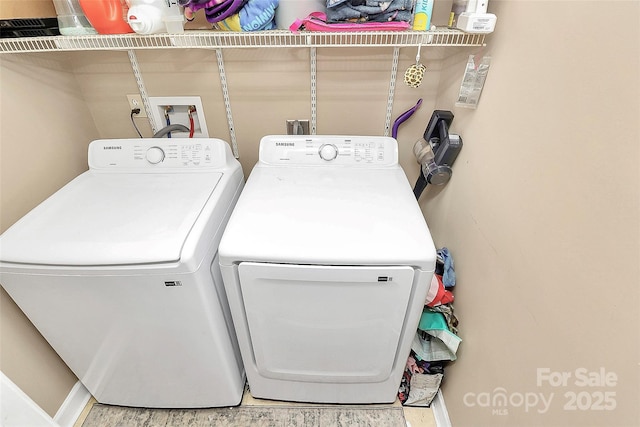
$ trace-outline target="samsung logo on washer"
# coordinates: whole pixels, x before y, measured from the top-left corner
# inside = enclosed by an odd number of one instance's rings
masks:
[[[122,150],[122,146],[103,146],[103,150]]]
[[[293,147],[295,146],[295,142],[276,142],[276,144],[274,145],[281,147]]]

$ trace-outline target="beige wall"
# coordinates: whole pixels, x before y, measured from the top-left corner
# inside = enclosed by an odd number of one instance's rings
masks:
[[[224,60],[241,163],[246,175],[257,161],[257,149],[260,138],[268,134],[286,133],[286,119],[311,119],[309,49],[249,49],[223,50]],[[393,48],[341,48],[337,49],[317,49],[318,133],[334,133],[380,135],[384,130]],[[149,96],[200,96],[210,136],[230,141],[216,55],[213,50],[180,50],[138,51],[136,55]],[[126,52],[85,52],[70,56],[77,79],[102,137],[137,137],[128,117],[129,108],[125,94],[138,92]],[[400,132],[402,161],[413,174],[417,175],[417,165],[411,153],[412,144],[421,134],[435,104],[439,79],[439,71],[445,51],[423,52],[423,61],[430,69],[420,90],[412,89],[398,82],[393,113],[394,118],[423,98],[423,104],[412,120],[403,125]],[[399,68],[400,79],[405,70],[415,59],[416,49],[402,49]],[[151,129],[142,118],[136,120],[144,136],[152,136]]]
[[[458,361],[448,368],[443,392],[454,426],[640,426],[639,328],[640,182],[639,88],[640,10],[638,2],[590,2],[492,1],[489,8],[499,16],[496,32],[489,38],[486,53],[492,55],[492,65],[479,108],[473,112],[452,105],[459,88],[461,61],[444,68],[438,106],[455,112],[454,129],[463,134],[465,145],[455,167],[454,178],[439,195],[426,194],[420,202],[438,243],[453,249],[458,280],[455,307],[461,323],[462,342]],[[583,368],[592,373],[603,369],[618,378],[614,386],[583,386],[575,371]],[[570,372],[565,386],[551,387],[546,380],[538,385],[537,370],[547,368],[551,372]],[[519,405],[521,395],[534,403],[534,392],[552,402],[547,412],[541,403],[528,409]],[[485,400],[502,394],[513,400],[504,407]],[[584,409],[565,410],[575,395]],[[614,410],[597,410],[598,401],[604,407],[616,406]],[[612,403],[601,400],[607,391]]]
[[[0,230],[3,231],[28,211],[87,168],[86,142],[98,136],[97,132],[73,74],[64,69],[64,58],[55,58],[50,55],[7,55],[0,57],[1,88],[0,103]],[[77,380],[2,288],[0,295],[0,369],[48,413],[53,416]]]
[[[449,246],[455,257],[459,282],[455,294],[463,341],[457,362],[449,366],[443,391],[454,426],[533,425],[581,426],[586,425],[628,426],[638,424],[638,261],[639,249],[638,52],[638,2],[557,2],[493,0],[490,7],[499,17],[497,31],[489,38],[486,50],[494,58],[479,109],[465,110],[453,106],[467,55],[481,49],[422,49],[422,59],[429,71],[421,88],[412,89],[397,81],[393,118],[423,99],[423,106],[401,129],[399,137],[401,163],[413,183],[419,171],[410,150],[435,108],[455,111],[454,131],[462,134],[465,143],[450,183],[443,189],[430,189],[420,201],[438,246]],[[2,229],[86,167],[86,143],[94,138],[135,137],[125,94],[138,92],[126,52],[81,52],[62,54],[2,56],[2,101]],[[258,141],[262,135],[285,132],[285,120],[310,118],[309,53],[306,49],[241,49],[223,51],[241,160],[246,175],[256,161]],[[318,49],[318,133],[383,134],[392,54],[391,48],[354,48],[350,49]],[[215,53],[209,50],[138,51],[137,55],[149,96],[200,95],[211,136],[229,139]],[[55,356],[35,359],[45,345],[11,304],[3,295],[2,326],[2,370],[50,413],[54,413],[75,379]],[[571,379],[566,387],[536,386],[536,369],[573,372],[582,367],[594,372],[602,367],[619,378],[613,387],[576,387]],[[514,399],[532,393],[554,394],[550,409],[544,414],[514,406],[505,407],[508,415],[499,415],[475,400],[501,388]],[[615,392],[615,411],[564,411],[565,393],[597,392]],[[21,167],[26,148],[53,156],[59,150],[66,150],[54,163],[41,160],[36,167]],[[400,76],[415,59],[415,48],[401,49]],[[435,24],[443,23],[452,2],[436,1]],[[33,117],[22,116],[14,106],[32,107],[43,130],[33,126]],[[51,66],[51,59],[62,59],[72,73]],[[143,119],[137,119],[144,135],[152,135]],[[51,388],[42,391],[42,378]]]

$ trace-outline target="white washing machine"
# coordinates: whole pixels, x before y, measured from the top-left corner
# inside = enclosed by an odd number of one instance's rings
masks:
[[[413,194],[412,188],[398,162],[397,142],[392,138],[360,136],[268,136],[261,139],[258,165],[252,171],[223,236],[219,249],[221,268],[251,392],[254,397],[279,400],[326,403],[382,403],[395,401],[398,389],[435,266],[436,252],[429,230]]]
[[[220,272],[217,251],[221,235],[244,184],[241,166],[233,157],[227,143],[216,139],[174,139],[130,139],[93,141],[89,147],[89,170],[73,180],[18,221],[0,237],[0,283],[31,321],[96,399],[102,403],[128,406],[172,408],[230,406],[240,404],[245,378]]]

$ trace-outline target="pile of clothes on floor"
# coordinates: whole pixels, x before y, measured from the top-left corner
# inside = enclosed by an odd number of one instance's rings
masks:
[[[456,282],[453,258],[448,249],[445,247],[437,251],[437,259],[436,268],[426,300],[417,331],[413,341],[398,395],[399,399],[403,405],[412,406],[430,406],[440,387],[444,376],[444,368],[448,362],[456,360],[456,355],[461,339],[457,336],[458,330],[458,320],[454,314],[453,303],[454,297],[450,289],[454,287]]]

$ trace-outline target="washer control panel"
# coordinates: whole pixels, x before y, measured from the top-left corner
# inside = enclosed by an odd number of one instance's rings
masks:
[[[398,163],[398,150],[396,140],[389,137],[367,136],[265,136],[260,143],[260,162],[270,164],[307,165],[381,166],[394,165]]]
[[[196,139],[184,138],[161,139],[144,138],[140,139],[122,139],[98,140],[91,143],[89,147],[89,164],[91,169],[107,169],[120,168],[149,170],[186,168],[193,169],[214,167],[218,168],[224,166],[231,155],[228,145],[223,140],[200,138]]]

